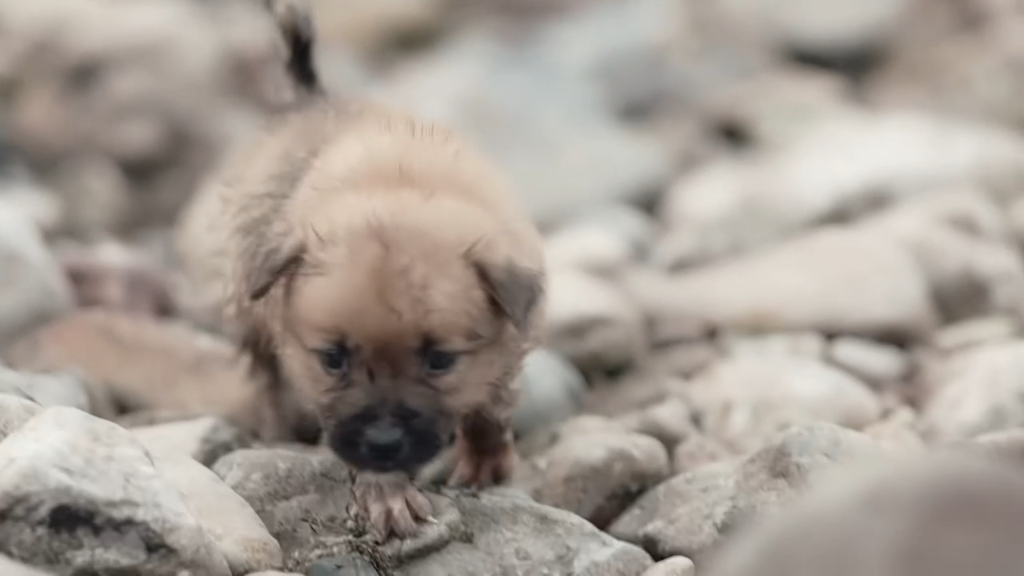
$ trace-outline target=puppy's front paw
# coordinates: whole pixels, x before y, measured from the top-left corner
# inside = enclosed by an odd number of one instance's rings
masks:
[[[456,466],[453,473],[449,480],[449,485],[481,489],[502,483],[511,475],[517,460],[514,447],[510,439],[503,438],[498,442],[484,446],[467,438],[465,434],[459,432],[454,449]]]
[[[392,534],[400,538],[406,538],[416,532],[420,522],[430,520],[432,512],[431,503],[406,475],[399,473],[382,474],[370,473],[358,473],[353,486],[353,495],[358,511],[368,522],[370,527],[378,537],[385,540]]]

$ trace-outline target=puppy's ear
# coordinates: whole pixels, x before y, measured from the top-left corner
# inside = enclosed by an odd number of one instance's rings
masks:
[[[296,273],[304,261],[305,249],[302,245],[284,246],[269,246],[252,256],[247,267],[247,273],[244,278],[244,287],[251,301],[258,301],[265,297],[279,281]]]
[[[520,333],[528,330],[531,315],[541,300],[544,288],[542,276],[539,272],[522,267],[512,263],[492,264],[474,258],[471,263],[484,289],[493,304],[513,325]]]

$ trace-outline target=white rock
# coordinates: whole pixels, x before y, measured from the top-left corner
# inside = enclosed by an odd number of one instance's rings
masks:
[[[280,545],[270,534],[262,521],[250,505],[227,485],[211,470],[188,456],[172,456],[154,457],[155,464],[161,476],[181,493],[187,506],[209,536],[214,540],[227,563],[233,576],[244,576],[253,572],[281,567],[283,560]]]
[[[937,391],[925,407],[922,416],[923,431],[929,440],[947,440],[968,438],[1013,427],[1024,426],[1024,341],[1014,340],[974,348],[952,357],[932,372],[937,381],[929,384]]]
[[[883,415],[880,402],[867,386],[851,376],[817,361],[802,358],[775,356],[761,357],[741,356],[724,360],[693,380],[689,388],[693,401],[702,415],[702,427],[710,435],[732,449],[746,451],[757,449],[765,439],[791,425],[815,422],[827,422],[858,430],[878,420]]]
[[[0,552],[11,553],[21,561],[66,572],[96,573],[117,572],[173,576],[185,570],[212,576],[226,576],[231,573],[223,556],[172,485],[161,477],[145,450],[122,427],[72,408],[52,407],[32,419],[0,443]]]
[[[548,345],[568,358],[585,372],[613,369],[636,363],[646,354],[649,346],[643,314],[615,285],[608,281],[576,270],[556,268],[549,271],[548,303],[546,320]]]
[[[851,337],[840,337],[832,341],[828,351],[828,359],[834,364],[870,384],[881,386],[900,382],[908,376],[912,365],[908,357],[899,347],[861,338]]]
[[[0,365],[0,393],[10,394],[31,400],[45,407],[60,406],[72,407],[88,412],[91,404],[89,394],[84,384],[78,379],[69,374],[53,373],[36,373],[15,371]]]
[[[568,361],[553,351],[539,347],[526,356],[520,377],[521,389],[518,402],[512,416],[512,426],[517,435],[522,436],[553,427],[571,418],[581,410],[587,384],[582,374]]]
[[[932,344],[939,350],[945,352],[951,352],[984,344],[1010,340],[1014,338],[1020,334],[1020,326],[1018,321],[1004,316],[986,316],[963,321],[945,326],[933,335]]]
[[[573,268],[599,275],[611,275],[625,268],[634,258],[633,250],[627,239],[616,234],[612,231],[594,224],[578,224],[558,230],[546,238],[546,257],[550,266]]]
[[[658,563],[646,571],[642,576],[695,576],[696,570],[694,563],[688,558],[681,556],[674,556]]]
[[[224,455],[234,450],[247,447],[252,443],[238,428],[217,417],[207,416],[193,419],[131,428],[130,431],[151,454],[167,457],[189,457],[206,466],[210,466]]]
[[[49,576],[48,573],[38,570],[34,568],[12,560],[4,555],[0,554],[0,574],[7,576]]]
[[[815,359],[823,358],[826,347],[826,342],[824,336],[815,332],[794,332],[792,333],[778,333],[762,335],[727,334],[720,338],[720,343],[725,352],[730,355],[744,354],[761,356],[770,355],[800,356]]]
[[[56,260],[47,249],[39,229],[21,211],[0,211],[0,266],[4,280],[0,284],[0,350],[26,332],[71,310],[74,304],[71,289]]]
[[[34,401],[20,397],[8,394],[0,394],[0,442],[9,435],[43,410],[41,406]]]
[[[746,331],[776,332],[809,330],[821,332],[920,338],[934,330],[938,321],[925,278],[908,252],[897,240],[839,227],[830,227],[739,257],[670,276],[647,271],[637,271],[623,277],[623,284],[651,318]]]

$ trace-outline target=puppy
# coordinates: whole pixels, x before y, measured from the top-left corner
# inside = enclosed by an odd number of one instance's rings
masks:
[[[515,461],[509,424],[522,358],[537,342],[544,311],[546,278],[541,236],[494,165],[448,129],[375,104],[325,96],[312,62],[312,25],[293,9],[278,12],[291,55],[290,71],[305,95],[293,109],[270,120],[265,130],[229,159],[183,214],[178,239],[183,267],[199,290],[225,311],[224,323],[258,362],[269,386],[291,387],[318,418],[328,446],[355,470],[354,497],[359,510],[380,535],[410,536],[431,514],[431,504],[410,479],[452,441],[457,462],[451,484],[482,488],[507,478]]]

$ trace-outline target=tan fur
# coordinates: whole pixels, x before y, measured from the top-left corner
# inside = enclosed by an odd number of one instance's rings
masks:
[[[244,342],[268,373],[280,376],[327,425],[361,410],[382,388],[413,406],[437,413],[439,423],[450,415],[458,424],[461,479],[475,485],[500,481],[507,473],[509,454],[508,418],[516,396],[513,387],[524,354],[537,343],[544,309],[544,261],[541,238],[494,165],[447,129],[374,104],[315,98],[309,105],[271,121],[263,135],[238,153],[196,197],[182,219],[177,239],[184,266],[211,310],[222,310],[225,329]],[[342,386],[321,367],[313,351],[341,338],[353,343],[353,365],[378,370],[378,380],[353,373],[351,385]],[[425,338],[435,340],[441,348],[461,352],[459,363],[450,373],[423,384],[418,353]],[[405,488],[396,488],[394,498],[406,503]]]

